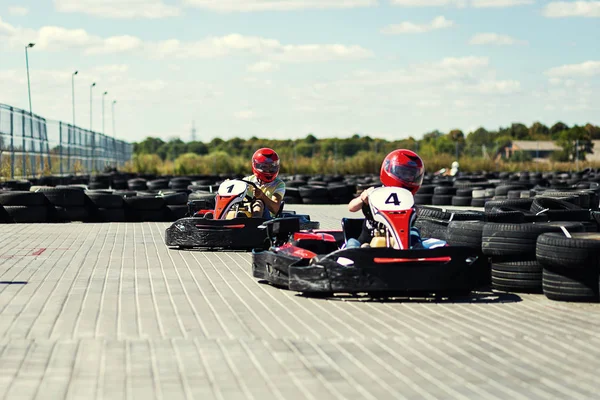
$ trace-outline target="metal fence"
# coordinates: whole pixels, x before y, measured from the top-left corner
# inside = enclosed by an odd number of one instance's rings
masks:
[[[59,175],[82,173],[92,173],[104,170],[108,166],[117,168],[122,166],[132,158],[133,144],[59,121],[49,121],[37,115],[24,110],[6,105],[0,103],[0,176],[13,178],[18,177],[35,177],[48,174]]]

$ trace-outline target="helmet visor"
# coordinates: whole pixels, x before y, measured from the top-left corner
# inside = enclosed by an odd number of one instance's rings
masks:
[[[390,173],[400,180],[408,183],[412,183],[421,184],[423,176],[421,172],[418,168],[401,165],[392,165],[389,170]]]
[[[254,164],[256,169],[261,172],[266,173],[274,173],[278,171],[279,169],[279,163],[278,161],[276,162],[270,162],[256,163]]]

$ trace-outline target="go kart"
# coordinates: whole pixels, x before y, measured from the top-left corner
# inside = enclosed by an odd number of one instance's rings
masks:
[[[460,246],[448,246],[426,249],[409,248],[411,216],[415,213],[413,196],[409,191],[400,188],[385,187],[374,190],[369,196],[369,208],[375,223],[376,235],[370,247],[342,248],[349,238],[357,238],[361,232],[364,219],[342,219],[342,230],[299,233],[297,221],[290,219],[268,221],[264,225],[271,244],[267,250],[253,250],[252,255],[253,276],[276,286],[314,296],[330,296],[336,293],[365,293],[377,297],[433,295],[439,297],[468,294],[485,282],[487,260],[471,248]]]
[[[219,186],[215,199],[215,209],[201,209],[194,212],[191,217],[182,218],[174,222],[165,231],[165,244],[170,247],[178,247],[182,249],[198,248],[217,249],[248,250],[258,248],[267,248],[269,244],[265,229],[258,229],[267,219],[251,217],[250,205],[255,199],[253,192],[249,190],[249,186],[257,187],[253,182],[242,180],[226,180]],[[291,218],[297,221],[301,229],[318,229],[320,225],[318,221],[311,221],[309,216],[305,214],[297,214],[293,211],[283,212],[283,202],[275,218]]]

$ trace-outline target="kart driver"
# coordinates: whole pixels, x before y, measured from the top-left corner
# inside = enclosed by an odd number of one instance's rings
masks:
[[[254,191],[254,200],[251,205],[252,217],[271,219],[279,212],[286,189],[285,183],[278,175],[280,167],[280,160],[278,154],[273,150],[269,148],[261,148],[256,151],[252,158],[252,168],[253,174],[242,179],[258,184],[258,189],[250,187],[250,191]]]
[[[383,161],[380,172],[380,179],[383,186],[392,187],[399,187],[409,190],[414,196],[420,188],[423,181],[425,170],[423,161],[415,152],[405,149],[397,149],[388,154]],[[368,195],[377,187],[371,187],[365,190],[348,204],[348,208],[350,212],[357,212],[361,209],[365,216],[365,220],[362,231],[358,239],[349,238],[344,248],[370,247],[370,243],[374,236],[374,230],[375,224],[368,203]],[[410,244],[411,248],[430,248],[444,246],[447,242],[436,239],[432,239],[422,240],[418,228],[412,226],[416,218],[416,213],[413,213],[410,223],[411,227],[410,232]]]

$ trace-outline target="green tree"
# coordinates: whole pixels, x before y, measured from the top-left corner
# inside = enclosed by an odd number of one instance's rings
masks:
[[[465,140],[465,136],[463,132],[461,130],[457,129],[452,129],[448,134],[449,139],[454,142],[459,142],[463,143]]]
[[[600,127],[594,125],[590,123],[587,123],[584,127],[584,128],[590,135],[591,140],[599,140],[600,138]]]
[[[306,143],[312,144],[316,143],[318,139],[312,134],[310,134],[304,139]]]
[[[550,129],[550,134],[552,139],[554,140],[558,139],[558,136],[561,132],[569,129],[569,127],[565,124],[559,121],[560,122],[555,123]]]
[[[187,151],[191,153],[194,153],[198,155],[203,155],[208,154],[208,148],[204,143],[197,141],[192,141],[194,142],[189,142],[187,145]]]
[[[542,140],[549,139],[550,135],[550,129],[546,126],[540,122],[534,122],[529,129],[529,138],[531,139],[538,140]]]
[[[593,145],[590,133],[580,126],[576,125],[570,129],[562,131],[559,135],[557,142],[556,140],[557,145],[561,147],[567,156],[569,161],[575,161],[579,156],[579,160],[585,160],[587,154],[593,153]]]

